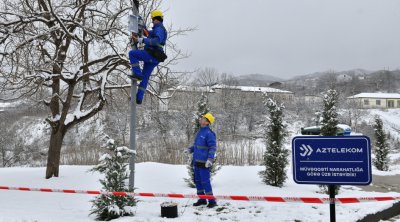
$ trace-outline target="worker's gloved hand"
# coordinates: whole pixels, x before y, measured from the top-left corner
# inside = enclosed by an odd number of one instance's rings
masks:
[[[143,28],[144,30],[148,30],[147,26],[145,26],[147,25],[143,23]]]
[[[191,153],[191,149],[190,148],[186,148],[183,152],[185,155],[189,155]]]
[[[131,39],[134,43],[137,43],[138,42],[138,38],[137,34],[133,33],[132,32]]]
[[[191,148],[186,148],[183,152],[185,161],[189,161],[191,152]]]
[[[213,164],[212,159],[208,159],[205,164],[205,167],[208,168],[212,167]]]
[[[135,43],[139,43],[139,44],[143,43],[143,38],[139,38],[136,34],[132,34],[132,36],[131,37],[133,42]]]

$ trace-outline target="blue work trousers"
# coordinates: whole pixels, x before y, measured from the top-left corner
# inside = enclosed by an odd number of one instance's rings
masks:
[[[129,58],[132,68],[132,72],[136,75],[142,78],[142,80],[139,85],[136,97],[136,103],[141,104],[143,100],[146,90],[150,76],[153,70],[158,64],[159,63],[155,58],[150,55],[144,50],[133,50],[129,51]],[[143,66],[143,70],[142,71],[139,65],[139,61],[143,61],[144,62]]]
[[[213,195],[212,188],[210,180],[210,168],[207,168],[194,166],[194,178],[197,191],[197,194],[200,195]],[[215,204],[216,200],[214,199],[210,199],[208,200],[210,204],[210,202],[214,202]],[[205,202],[206,202],[206,199],[200,199],[200,201]]]

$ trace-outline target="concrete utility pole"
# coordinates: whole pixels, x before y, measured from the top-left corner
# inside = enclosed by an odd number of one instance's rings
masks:
[[[135,182],[134,178],[135,174],[135,169],[136,147],[136,102],[137,84],[137,80],[132,78],[131,85],[131,97],[130,102],[131,108],[130,129],[130,149],[134,152],[131,157],[130,159],[129,166],[130,171],[129,180],[129,188],[133,190]],[[138,27],[139,5],[139,1],[137,0],[132,0],[132,12],[134,17],[136,17],[136,27]],[[132,49],[137,49],[137,44],[132,44]],[[135,34],[140,34],[138,28]]]

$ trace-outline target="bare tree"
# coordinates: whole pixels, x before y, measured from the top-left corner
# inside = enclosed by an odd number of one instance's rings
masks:
[[[347,109],[347,116],[346,114],[344,115],[345,121],[345,123],[351,126],[353,132],[358,132],[358,127],[360,124],[362,120],[362,116],[363,116],[365,112],[362,110],[358,101],[353,99],[347,99],[344,104],[346,105]]]
[[[317,92],[320,93],[333,88],[337,88],[337,75],[334,70],[329,70],[331,71],[328,71],[318,79],[317,88]]]
[[[195,109],[194,99],[189,96],[191,95],[185,95],[183,100],[181,101],[182,107],[183,109],[179,112],[182,117],[178,119],[178,120],[180,124],[179,124],[184,131],[186,136],[188,145],[192,142],[193,141],[191,141],[194,136],[193,127],[193,121],[194,117]]]
[[[12,142],[11,139],[14,138],[10,135],[8,127],[8,124],[6,124],[6,119],[1,114],[3,113],[0,113],[0,128],[2,129],[0,132],[0,167],[4,167],[9,166],[10,158],[12,158],[12,156],[14,156],[9,154],[13,154],[11,149],[10,148]]]
[[[0,167],[10,167],[14,166],[32,164],[32,162],[36,160],[38,153],[35,146],[30,145],[26,145],[26,141],[24,137],[15,136],[18,135],[18,129],[20,129],[20,125],[17,123],[11,123],[11,121],[5,119],[5,115],[3,118],[0,113],[0,129],[2,129],[0,132]]]
[[[242,119],[242,110],[245,109],[244,106],[245,98],[241,92],[241,90],[238,86],[238,82],[235,78],[231,76],[226,74],[221,74],[221,81],[223,84],[221,88],[221,93],[218,102],[219,106],[215,108],[221,109],[219,110],[223,115],[222,124],[225,126],[222,132],[230,135],[233,137],[235,137]]]
[[[50,115],[46,120],[51,127],[51,131],[46,173],[46,179],[59,175],[60,157],[62,142],[67,131],[79,123],[86,121],[103,109],[107,100],[112,99],[111,91],[130,87],[129,80],[125,75],[129,70],[130,65],[126,54],[128,47],[127,17],[132,7],[130,1],[125,0],[10,0],[5,0],[1,6],[0,13],[0,91],[14,95],[9,99],[32,98],[42,101],[49,107]],[[159,76],[171,71],[166,67],[173,62],[186,57],[172,44],[169,60],[158,71]],[[151,10],[160,5],[161,0],[141,0],[142,17],[147,18]],[[188,30],[171,31],[171,36],[182,34]]]
[[[206,67],[198,71],[197,76],[196,80],[195,78],[195,83],[196,85],[205,86],[211,86],[217,84],[219,81],[219,74],[217,70],[213,68]]]

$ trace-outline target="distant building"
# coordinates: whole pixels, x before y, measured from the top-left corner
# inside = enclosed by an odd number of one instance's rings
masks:
[[[282,82],[273,82],[269,84],[269,87],[278,88],[282,87],[283,83],[282,85]]]
[[[173,110],[192,109],[197,102],[200,97],[202,93],[207,94],[210,100],[210,95],[215,92],[209,87],[184,86],[177,86],[179,87],[169,89],[161,95],[163,96],[161,97],[168,98],[161,101],[160,104],[160,110],[165,111],[172,109]]]
[[[312,95],[305,95],[302,97],[307,104],[322,104],[323,100],[324,99],[320,96]]]
[[[261,99],[266,92],[269,97],[282,101],[293,100],[294,94],[293,92],[269,87],[261,87],[239,86],[231,86],[220,84],[218,84],[210,87],[180,86],[176,88],[172,88],[168,89],[167,93],[170,98],[165,102],[166,106],[163,107],[163,110],[168,109],[172,109],[177,110],[187,108],[194,105],[197,102],[196,97],[200,98],[200,95],[203,93],[208,94],[208,98],[210,105],[217,106],[221,103],[221,99],[223,100],[225,95],[232,94],[239,96],[243,99],[248,100],[254,100]]]
[[[267,95],[273,98],[281,100],[293,100],[294,94],[293,92],[274,88],[268,87],[263,87],[241,86],[229,86],[221,84],[218,84],[211,87],[211,89],[215,91],[216,94],[220,94],[224,91],[239,91],[240,93],[241,94],[251,98],[258,97],[262,97],[264,93],[267,93]]]
[[[400,94],[398,93],[361,93],[347,98],[356,102],[360,108],[380,108],[384,109],[389,108],[400,108]]]

